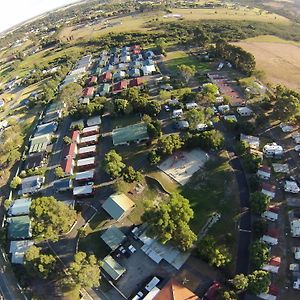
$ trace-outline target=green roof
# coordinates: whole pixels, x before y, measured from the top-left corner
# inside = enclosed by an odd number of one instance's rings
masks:
[[[121,218],[125,212],[131,209],[135,204],[131,199],[124,194],[113,194],[103,203],[102,207],[113,219],[117,220]]]
[[[7,219],[8,225],[8,238],[12,240],[19,239],[23,239],[31,237],[30,219],[29,216],[19,216],[17,217],[12,217]]]
[[[115,145],[127,144],[131,142],[136,142],[143,141],[149,139],[149,136],[147,130],[147,125],[144,123],[140,123],[132,125],[131,125],[121,128],[114,129],[112,133],[113,143]]]
[[[101,235],[102,240],[110,247],[112,251],[116,250],[122,243],[125,239],[126,237],[121,230],[114,226],[109,228]]]
[[[109,255],[104,258],[102,267],[105,272],[114,280],[116,280],[127,270],[119,264],[114,258]]]

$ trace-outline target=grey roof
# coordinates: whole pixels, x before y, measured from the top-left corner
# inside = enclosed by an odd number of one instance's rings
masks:
[[[31,198],[22,198],[20,199],[16,199],[9,208],[7,212],[8,217],[9,216],[28,215],[31,203]]]
[[[117,262],[114,258],[109,255],[103,259],[103,263],[102,267],[105,272],[114,280],[116,280],[127,270]]]
[[[30,240],[23,240],[21,241],[11,241],[10,244],[10,248],[9,252],[12,254],[11,261],[12,263],[17,264],[23,264],[24,262],[24,256],[27,251],[30,247],[34,245],[34,241]]]
[[[38,125],[35,132],[34,137],[38,137],[39,136],[48,134],[52,134],[57,130],[57,126],[58,126],[56,122],[52,122],[41,125]]]
[[[36,175],[38,176],[31,176],[23,179],[22,182],[22,194],[31,193],[35,192],[40,188],[42,183],[43,183],[44,179],[44,177],[42,176]]]
[[[126,237],[121,230],[114,226],[109,228],[101,235],[102,240],[109,246],[112,251],[116,250],[122,243],[126,238]]]
[[[8,225],[8,239],[12,240],[25,239],[30,238],[31,236],[31,231],[30,220],[29,216],[20,216],[16,217],[11,217],[7,219]]]

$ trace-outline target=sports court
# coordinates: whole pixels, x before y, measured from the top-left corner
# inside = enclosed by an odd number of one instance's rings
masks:
[[[209,157],[207,153],[199,149],[195,149],[189,152],[182,151],[174,153],[174,154],[158,166],[158,168],[181,185],[185,185],[195,172],[196,172],[208,161]]]

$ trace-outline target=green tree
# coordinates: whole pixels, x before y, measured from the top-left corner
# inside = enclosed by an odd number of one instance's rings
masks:
[[[181,251],[186,251],[191,248],[197,237],[191,230],[188,224],[193,217],[194,216],[193,211],[190,207],[188,200],[181,195],[177,193],[173,193],[170,198],[168,202],[164,202],[157,207],[151,206],[147,209],[142,217],[143,221],[149,223],[148,231],[151,236],[157,236],[162,243],[167,243],[165,242],[172,241]]]
[[[68,108],[75,106],[78,102],[78,100],[82,93],[82,88],[79,84],[75,83],[70,83],[63,88],[60,93],[59,96],[60,101],[64,102]]]
[[[163,136],[158,142],[158,149],[159,149],[161,153],[170,155],[175,151],[179,149],[183,146],[184,143],[183,142],[178,134],[169,134],[171,135]]]
[[[63,140],[66,144],[70,145],[72,143],[72,139],[68,136],[64,136]]]
[[[237,296],[235,292],[236,291],[230,290],[220,289],[218,292],[218,294],[216,300],[237,300]]]
[[[211,264],[217,267],[223,267],[227,265],[231,262],[232,258],[232,257],[228,249],[223,245],[214,249],[212,253],[211,252],[210,263]]]
[[[209,95],[216,96],[219,91],[218,86],[212,83],[208,83],[203,86],[202,94],[206,96],[211,96]]]
[[[161,125],[160,121],[156,120],[149,123],[147,125],[147,130],[148,134],[151,139],[156,139],[161,137],[162,133]]]
[[[192,109],[188,111],[187,111],[186,115],[186,119],[189,123],[191,131],[196,129],[198,124],[200,123],[204,123],[205,121],[205,117],[204,110],[200,109]]]
[[[268,228],[268,224],[266,220],[262,219],[257,219],[259,220],[254,221],[252,225],[254,236],[256,239],[260,238],[266,233]]]
[[[156,165],[161,161],[161,157],[160,156],[157,152],[156,150],[151,150],[153,151],[149,152],[149,156],[148,156],[150,164],[152,165]]]
[[[159,98],[163,101],[167,100],[171,98],[171,92],[164,90],[160,90],[159,94]]]
[[[58,178],[62,178],[66,176],[65,172],[63,171],[62,167],[59,166],[55,168],[55,176]]]
[[[261,214],[266,210],[270,203],[270,197],[260,192],[255,192],[250,194],[250,202],[251,210],[255,213],[260,215]]]
[[[265,243],[259,240],[253,242],[250,247],[250,260],[254,267],[257,268],[261,268],[263,264],[265,264],[270,258],[270,252],[268,248]]]
[[[248,288],[249,292],[253,293],[253,294],[257,295],[261,293],[267,293],[269,289],[269,287],[271,283],[270,276],[268,272],[261,270],[255,270],[252,274],[248,275],[248,282],[249,280]]]
[[[238,141],[236,148],[236,150],[239,155],[243,155],[247,153],[249,150],[249,143],[248,143],[245,141]]]
[[[76,212],[67,205],[61,201],[57,201],[54,197],[41,197],[33,200],[31,204],[30,211],[30,215],[32,219],[32,224],[33,234],[34,238],[38,241],[48,240],[53,241],[58,241],[59,235],[68,232],[76,220]]]
[[[149,115],[153,117],[158,115],[161,110],[161,106],[159,102],[154,101],[150,101],[148,102],[147,102],[144,108],[144,112]]]
[[[114,179],[120,177],[122,174],[122,172],[126,165],[123,162],[122,156],[118,154],[115,150],[112,150],[105,154],[103,165],[104,163],[104,168],[107,173]]]
[[[118,114],[129,114],[131,113],[133,109],[131,104],[130,104],[128,100],[124,99],[116,99],[115,101],[114,99],[115,111]]]
[[[259,166],[262,161],[262,159],[260,155],[255,153],[250,153],[252,152],[248,151],[243,155],[243,158],[244,166],[247,172],[252,173],[256,173]]]
[[[21,186],[22,180],[20,177],[16,176],[15,176],[10,183],[10,187],[13,189],[19,188],[18,187],[20,184]]]
[[[136,181],[137,182],[141,182],[143,178],[141,172],[135,170],[132,166],[127,166],[123,171],[123,178],[125,182],[131,183]]]
[[[196,71],[196,67],[194,65],[190,66],[182,64],[182,65],[177,66],[177,67],[180,72],[182,76],[185,80],[188,83],[191,78],[195,75]]]
[[[246,275],[242,274],[237,274],[231,281],[232,284],[235,290],[241,292],[246,290],[248,286],[248,277]]]

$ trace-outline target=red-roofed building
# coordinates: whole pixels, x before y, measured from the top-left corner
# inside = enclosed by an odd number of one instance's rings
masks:
[[[128,85],[128,84],[127,80],[123,80],[117,83],[113,86],[113,94],[116,94],[121,92],[126,89],[127,89]]]
[[[131,79],[129,85],[131,86],[129,87],[134,87],[138,86],[143,85],[144,81],[142,77],[138,77],[138,78]]]
[[[204,299],[207,300],[214,300],[216,299],[218,294],[218,290],[221,288],[221,284],[218,282],[214,282],[207,291],[204,296]]]
[[[92,86],[97,84],[97,76],[93,76],[89,78],[88,83],[89,86]]]
[[[74,132],[73,130],[71,137],[72,143],[78,143],[79,141],[80,135],[80,131],[76,130]]]
[[[263,265],[262,269],[266,271],[271,272],[277,274],[279,272],[279,268],[281,263],[281,258],[279,257],[273,256],[269,261],[267,264]]]
[[[268,210],[274,212],[274,213],[278,213],[280,208],[279,207],[275,205],[270,205],[272,206],[269,206]]]
[[[64,156],[64,158],[69,159],[69,158],[73,158],[73,160],[76,156],[77,152],[77,145],[76,143],[72,143],[64,147],[64,152],[63,150]]]
[[[100,81],[102,82],[106,82],[111,81],[112,77],[113,76],[111,72],[107,72],[105,73],[100,77]]]
[[[94,96],[95,90],[95,88],[93,87],[87,87],[89,88],[84,88],[83,90],[82,97],[86,98],[84,97],[86,97],[90,98]]]
[[[263,182],[262,184],[262,188],[261,192],[266,195],[273,199],[274,197],[275,199],[276,191],[276,186],[268,183],[267,182]]]
[[[139,45],[133,45],[132,47],[131,45],[131,50],[141,50],[141,46]]]
[[[62,162],[61,166],[63,170],[66,175],[73,175],[74,167],[75,167],[75,163],[72,157],[71,157],[67,159]]]
[[[278,296],[279,292],[279,288],[278,288],[275,286],[271,284],[269,287],[269,289],[268,293],[274,296]]]
[[[268,180],[270,179],[271,175],[271,168],[267,166],[263,166],[259,167],[259,168],[257,172],[257,176],[261,178],[261,179]]]

